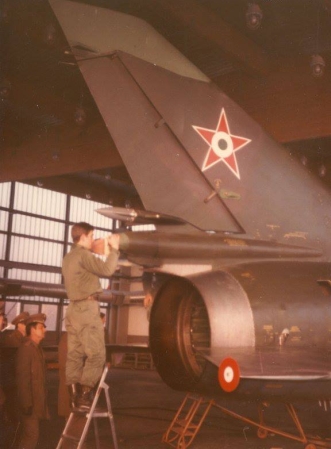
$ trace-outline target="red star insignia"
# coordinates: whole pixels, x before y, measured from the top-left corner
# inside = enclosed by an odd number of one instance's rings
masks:
[[[209,148],[202,167],[202,171],[205,171],[217,163],[223,161],[228,168],[233,172],[238,179],[240,179],[240,175],[236,157],[236,152],[241,149],[252,140],[243,137],[232,135],[230,132],[225,110],[222,109],[216,129],[208,129],[196,126],[193,126],[194,130],[198,133],[209,146]]]

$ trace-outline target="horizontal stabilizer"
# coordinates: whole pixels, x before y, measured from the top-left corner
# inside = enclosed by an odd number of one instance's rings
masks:
[[[240,374],[240,378],[245,379],[276,380],[297,380],[304,381],[331,377],[331,359],[325,350],[319,349],[309,349],[305,347],[294,347],[278,346],[276,347],[265,347],[257,348],[253,347],[229,348],[216,348],[199,350],[199,353],[207,360],[218,367],[225,359],[229,358],[234,359],[239,368]]]

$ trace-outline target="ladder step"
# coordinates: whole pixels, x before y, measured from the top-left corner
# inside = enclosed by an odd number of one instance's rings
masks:
[[[65,438],[72,441],[79,442],[80,440],[80,438],[70,435],[66,434],[62,434],[62,438]]]
[[[180,420],[178,420],[174,423],[180,426],[185,427],[189,421],[184,419]],[[199,425],[191,422],[188,427],[189,428],[197,428],[198,426]]]
[[[72,408],[71,410],[71,414],[72,412],[73,414],[82,416],[83,415],[87,415],[89,412],[89,410],[86,410],[84,411],[80,409],[76,408]]]
[[[106,417],[110,416],[109,415],[109,413],[107,412],[93,412],[92,415],[93,418]]]
[[[100,416],[103,414],[106,416],[107,416],[108,411],[104,408],[98,407],[100,408],[95,408],[95,410],[92,414],[93,417]],[[84,415],[89,416],[90,414],[90,410],[85,410],[85,411],[78,408],[73,408],[72,411],[72,413],[79,415]]]
[[[176,433],[180,435],[185,434],[185,436],[191,436],[195,434],[195,432],[191,431],[190,431],[187,429],[184,433],[184,428],[180,427],[178,428],[174,427],[173,429],[172,427],[172,431],[175,433]]]

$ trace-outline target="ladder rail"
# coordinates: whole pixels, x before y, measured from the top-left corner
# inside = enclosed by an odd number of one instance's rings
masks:
[[[115,427],[109,394],[109,386],[105,381],[108,371],[108,366],[106,365],[104,369],[95,394],[89,411],[83,412],[76,409],[72,409],[68,420],[62,433],[57,446],[56,449],[60,449],[66,439],[76,441],[77,449],[82,449],[84,443],[92,421],[93,421],[95,439],[97,449],[100,449],[99,432],[97,422],[97,418],[108,418],[110,425],[113,441],[114,449],[118,449],[118,445]],[[75,416],[77,415],[87,420],[84,425],[84,426],[79,438],[69,435],[68,432]],[[104,391],[107,409],[106,411],[97,411],[97,405],[102,391]]]
[[[105,382],[104,381],[108,371],[108,367],[104,367],[106,368],[104,369],[98,386],[97,391],[92,402],[89,412],[86,413],[87,421],[84,427],[77,449],[81,449],[85,441],[93,415],[95,410],[101,393]]]
[[[67,421],[66,422],[65,427],[62,433],[59,441],[57,447],[56,445],[56,449],[60,449],[64,440],[64,436],[69,428],[70,428],[71,423],[74,417],[74,414],[71,412]]]
[[[100,449],[99,436],[99,432],[98,427],[97,420],[94,416],[93,419],[94,430],[96,445],[96,449]]]
[[[118,445],[116,433],[115,428],[115,424],[114,422],[112,410],[110,398],[108,392],[109,387],[106,383],[105,388],[106,389],[107,389],[106,399],[108,414],[108,416],[113,437],[114,449],[118,449]]]

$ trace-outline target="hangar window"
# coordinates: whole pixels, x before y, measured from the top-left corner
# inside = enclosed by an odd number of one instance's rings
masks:
[[[61,273],[42,271],[14,268],[9,270],[10,277],[8,276],[10,279],[30,281],[45,283],[52,284],[61,284]]]
[[[6,236],[1,235],[0,238],[0,258],[3,259],[4,259],[5,255],[6,243]]]
[[[10,195],[11,185],[8,181],[7,183],[3,183],[1,184],[0,193],[0,204],[4,206],[2,207],[9,207]]]
[[[110,207],[107,205],[93,201],[79,198],[75,197],[71,197],[70,206],[70,211],[69,220],[74,223],[80,221],[84,221],[88,222],[93,225],[96,229],[95,235],[99,238],[98,232],[98,228],[101,228],[111,230],[113,227],[113,221],[110,219],[100,214],[96,213],[96,210],[99,208]]]
[[[57,321],[58,306],[53,304],[42,304],[42,313],[45,313],[47,317],[47,331],[56,331]]]
[[[46,241],[12,236],[10,252],[10,260],[19,262],[32,263],[42,265],[61,266],[62,260],[63,245]]]
[[[2,211],[1,210],[0,219],[0,231],[6,231],[8,227],[8,219],[9,215],[8,212]]]
[[[34,314],[39,313],[40,309],[38,304],[24,304],[23,310],[31,314]]]
[[[60,219],[65,219],[66,207],[66,195],[37,187],[19,183],[15,183],[15,190],[14,209],[42,216]]]
[[[11,322],[22,310],[21,306],[19,303],[10,301],[7,301],[6,304],[6,313],[8,321],[8,323],[12,323]]]
[[[42,219],[36,217],[19,214],[13,215],[12,233],[21,234],[32,236],[40,237],[48,239],[57,240],[63,241],[64,237],[65,228],[65,224],[63,223]]]
[[[62,259],[65,253],[70,250],[71,245],[70,228],[73,223],[80,221],[86,221],[95,226],[95,237],[103,237],[115,228],[115,222],[95,212],[97,208],[109,207],[108,205],[26,184],[25,183],[0,183],[0,309],[5,311],[9,322],[23,310],[33,313],[43,312],[47,314],[47,325],[46,344],[55,344],[58,340],[63,327],[63,320],[67,300],[52,295],[51,284],[63,284],[61,271]],[[32,283],[40,283],[45,290],[35,290],[31,288],[27,295],[23,293],[18,296],[17,281],[24,281],[28,287]],[[103,288],[109,288],[109,279],[101,279]],[[106,304],[99,304],[106,312],[110,306]]]

